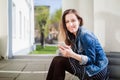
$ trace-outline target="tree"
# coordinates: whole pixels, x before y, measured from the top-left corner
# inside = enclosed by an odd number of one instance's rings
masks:
[[[47,24],[49,27],[48,29],[49,31],[54,28],[54,30],[55,28],[58,33],[58,28],[60,20],[61,20],[62,11],[61,7],[60,9],[56,10],[51,16],[48,21]],[[54,39],[57,39],[57,37],[54,37]]]
[[[44,33],[45,29],[44,31],[45,28],[44,28],[47,22],[47,20],[49,16],[49,6],[36,6],[35,9],[35,26],[38,27],[39,27],[40,32],[41,36],[40,35],[41,39],[40,37],[41,41],[40,42],[42,47],[44,47],[44,40],[45,36],[44,38]],[[38,25],[39,26],[37,26],[37,25]]]
[[[62,11],[61,7],[60,9],[56,10],[56,12],[52,15],[50,21],[51,19],[51,24],[58,30],[59,23],[61,19]]]

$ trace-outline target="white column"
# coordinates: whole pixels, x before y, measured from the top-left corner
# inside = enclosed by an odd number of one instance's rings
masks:
[[[94,32],[94,17],[93,13],[94,15],[93,11],[94,13],[93,8],[94,10],[93,5],[93,0],[79,0],[79,6],[78,4],[79,8],[79,12],[80,14],[83,19],[84,23],[84,27],[85,27],[89,30],[93,32]]]
[[[8,0],[8,34],[7,47],[7,54],[8,58],[12,58],[13,57],[12,46],[12,0]]]
[[[8,50],[7,52],[8,48],[7,45],[8,47],[8,42],[7,44],[8,40],[8,0],[0,0],[0,57],[3,56],[1,57],[8,58]]]
[[[74,9],[79,10],[79,0],[62,0],[62,9],[63,11],[67,9]]]

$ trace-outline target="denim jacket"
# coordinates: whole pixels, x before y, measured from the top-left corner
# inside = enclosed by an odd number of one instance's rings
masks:
[[[106,67],[107,67],[108,63],[108,60],[105,53],[100,44],[96,36],[91,32],[82,27],[80,27],[77,33],[77,35],[75,39],[76,40],[72,40],[74,38],[71,38],[72,41],[75,45],[73,48],[73,51],[77,52],[77,54],[83,55],[87,56],[88,59],[86,64],[84,65],[86,65],[85,70],[86,68],[86,74],[87,72],[88,76],[92,76],[96,74],[102,70]]]

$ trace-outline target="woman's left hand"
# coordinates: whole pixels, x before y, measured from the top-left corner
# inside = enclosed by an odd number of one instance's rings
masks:
[[[60,45],[58,46],[60,51],[64,57],[71,57],[72,55],[73,53],[74,55],[73,49],[72,51],[71,46],[63,45],[65,46]]]

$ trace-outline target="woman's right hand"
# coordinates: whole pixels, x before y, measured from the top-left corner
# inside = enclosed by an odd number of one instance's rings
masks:
[[[71,54],[75,54],[74,53],[71,48],[71,46],[63,45],[58,45],[58,47],[60,51],[64,57],[71,57],[73,55]]]

